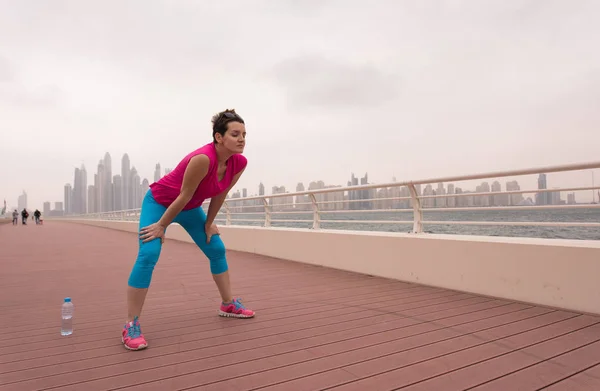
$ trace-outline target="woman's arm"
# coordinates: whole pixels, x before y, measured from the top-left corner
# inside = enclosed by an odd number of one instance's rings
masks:
[[[205,225],[208,226],[212,225],[216,216],[221,208],[226,198],[228,193],[236,184],[243,173],[245,168],[238,173],[234,176],[230,185],[227,189],[218,195],[212,198],[210,202],[207,214],[207,219]]]
[[[159,238],[163,241],[165,231],[167,226],[174,220],[177,215],[191,199],[197,188],[200,182],[206,175],[208,171],[210,162],[206,155],[198,155],[191,158],[185,171],[182,185],[179,196],[171,204],[164,213],[159,221],[146,227],[143,227],[140,231],[140,238],[144,243]]]

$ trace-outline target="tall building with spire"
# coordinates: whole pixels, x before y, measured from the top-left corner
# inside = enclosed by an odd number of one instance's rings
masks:
[[[87,172],[85,166],[82,164],[80,168],[74,168],[74,178],[72,200],[72,214],[82,214],[87,213]]]
[[[132,208],[130,200],[131,200],[131,176],[130,161],[129,157],[127,153],[125,153],[122,158],[121,173],[122,186],[121,199],[123,209],[130,209]]]
[[[106,194],[105,190],[106,182],[106,174],[104,162],[101,158],[97,166],[97,173],[95,177],[95,184],[94,182],[96,196],[95,203],[97,212],[105,212],[105,198]]]
[[[112,173],[112,160],[110,155],[107,151],[103,158],[104,168],[104,172],[103,193],[103,211],[112,211],[114,205],[113,196]]]

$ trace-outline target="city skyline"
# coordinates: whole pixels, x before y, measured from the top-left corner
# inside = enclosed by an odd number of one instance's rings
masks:
[[[553,187],[578,187],[591,186],[595,175],[595,185],[600,185],[600,170],[585,170],[563,173],[552,173],[552,179]],[[0,194],[7,202],[7,207],[18,205],[18,196],[24,189],[27,193],[30,205],[40,205],[49,200],[53,202],[57,201],[64,202],[64,189],[53,184],[49,184],[43,192],[45,194],[55,194],[51,196],[45,196],[29,190],[29,186],[22,186],[18,194]],[[537,188],[538,179],[536,175],[500,178],[504,188],[507,181],[518,180],[523,189],[533,189]],[[153,181],[157,163],[163,167],[168,166],[158,162],[145,165],[136,165],[136,170],[139,166],[139,174],[142,179],[147,178],[150,184]],[[266,188],[271,190],[273,186],[283,186],[287,189],[295,189],[298,182],[309,183],[316,180],[306,177],[293,183],[288,176],[286,183],[280,184],[263,181]],[[70,165],[72,173],[61,175],[67,179],[63,183],[73,183],[73,171],[82,167],[98,167],[91,162],[99,162],[103,158],[86,161],[82,159],[80,166]],[[257,194],[256,185],[244,174],[231,194],[238,189],[251,189],[251,194]],[[377,184],[393,182],[395,177],[386,178],[378,172],[368,174],[370,178],[376,176],[378,180],[369,182]],[[585,203],[592,201],[592,192],[578,192],[577,198],[578,202]],[[474,169],[466,172],[450,172],[445,176],[450,176],[479,173],[480,171]],[[459,187],[476,187],[478,184],[466,180],[466,184],[454,184]],[[346,179],[341,178],[331,181],[338,184],[346,184]],[[88,184],[93,184],[93,174],[88,174],[87,178]],[[418,180],[423,178],[398,178],[402,181]],[[174,167],[179,161],[171,161],[169,166]],[[247,171],[252,172],[252,160]],[[600,198],[598,194],[594,193],[595,201]],[[435,178],[443,175],[433,175],[428,178]],[[270,177],[267,173],[258,177]],[[105,155],[109,152],[103,152],[100,156]],[[126,151],[124,155],[129,155]]]
[[[113,169],[112,156],[107,151],[97,165],[97,170],[93,175],[93,184],[87,184],[90,177],[84,164],[74,168],[73,181],[64,184],[64,197],[62,201],[54,201],[54,209],[51,201],[43,201],[43,213],[52,215],[103,212],[118,210],[140,208],[143,196],[152,182],[139,176],[127,153],[122,156],[120,174],[112,175]],[[427,198],[422,201],[423,208],[490,206],[543,205],[557,205],[561,203],[577,204],[576,194],[557,191],[537,193],[531,191],[532,197],[524,197],[528,194],[500,194],[487,197],[477,196],[442,198]],[[395,188],[365,189],[346,192],[345,195],[338,192],[317,195],[317,201],[337,202],[324,205],[323,210],[332,209],[368,209],[405,208],[411,206],[411,202],[404,200],[374,201],[358,201],[368,199],[410,197],[407,187],[393,187]],[[450,194],[512,191],[521,189],[518,180],[506,180],[504,186],[496,179],[491,178],[472,188],[463,187],[450,183],[446,184],[440,183],[417,186],[418,195]],[[368,179],[368,174],[359,178],[353,172],[345,185],[327,184],[321,180],[310,181],[305,189],[304,182],[297,182],[294,191],[283,185],[272,185],[270,194],[292,193],[310,190],[371,184]],[[303,204],[291,208],[307,209],[310,201],[308,196],[274,198],[273,203],[277,210],[291,209],[276,206],[280,204]],[[257,185],[256,192],[249,191],[246,187],[232,189],[228,197],[233,199],[266,194],[265,186],[262,182]],[[163,169],[159,161],[155,165],[153,177],[154,182],[170,172],[170,168]],[[539,174],[537,178],[537,189],[546,189],[548,185],[547,174]],[[24,191],[18,198],[18,209],[27,204],[28,194]],[[392,178],[391,182],[396,182],[396,178]]]

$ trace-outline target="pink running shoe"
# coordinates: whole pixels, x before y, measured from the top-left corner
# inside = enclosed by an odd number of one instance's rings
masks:
[[[235,298],[231,303],[221,303],[220,309],[219,311],[219,315],[224,317],[247,318],[251,318],[255,315],[254,311],[245,308],[239,299]]]
[[[148,345],[141,331],[141,327],[137,315],[133,321],[125,325],[122,332],[122,341],[125,347],[130,350],[140,350],[146,348]]]

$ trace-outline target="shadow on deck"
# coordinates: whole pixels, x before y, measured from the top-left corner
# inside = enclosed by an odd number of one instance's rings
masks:
[[[257,315],[255,319],[243,320],[217,317],[219,297],[211,277],[207,260],[193,244],[167,240],[155,273],[142,318],[142,327],[150,346],[146,351],[130,352],[121,347],[120,334],[126,312],[126,282],[137,251],[136,235],[83,225],[46,221],[43,226],[0,226],[0,307],[2,311],[0,345],[0,390],[53,390],[172,390],[189,389],[212,390],[416,390],[600,390],[600,318],[563,311],[339,271],[243,253],[228,252],[234,290]],[[60,307],[65,296],[72,297],[75,308],[73,336],[60,337]]]

